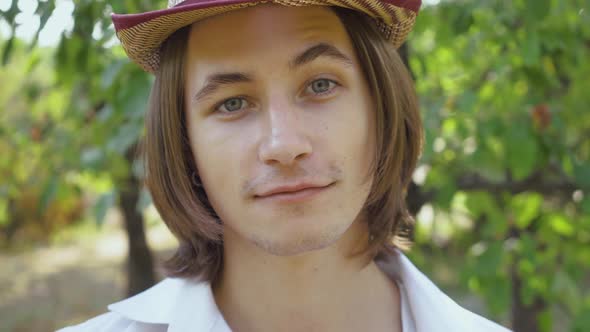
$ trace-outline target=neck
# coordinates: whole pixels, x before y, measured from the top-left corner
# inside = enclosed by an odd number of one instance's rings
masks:
[[[214,284],[215,299],[226,320],[234,331],[275,331],[279,330],[302,331],[356,331],[360,330],[383,331],[394,331],[401,330],[399,312],[399,295],[395,283],[390,281],[372,260],[369,254],[351,255],[359,249],[359,243],[366,243],[368,233],[364,222],[355,222],[344,235],[334,244],[326,248],[294,256],[276,256],[269,254],[252,244],[241,241],[231,232],[224,233],[224,266],[219,279]]]

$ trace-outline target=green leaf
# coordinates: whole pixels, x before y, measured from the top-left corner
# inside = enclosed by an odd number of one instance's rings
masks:
[[[504,144],[507,149],[507,157],[508,165],[513,175],[516,180],[521,180],[529,176],[536,166],[538,146],[533,138],[527,130],[519,126],[513,126],[504,141]]]
[[[113,81],[114,83],[115,79],[121,70],[126,61],[125,61],[121,59],[119,60],[114,62],[110,65],[107,68],[103,73],[101,77],[101,86],[103,89],[107,89],[113,86]]]
[[[501,219],[502,213],[490,193],[482,191],[468,193],[467,197],[465,201],[465,205],[475,218],[477,218],[484,214],[490,216]]]
[[[571,220],[566,216],[562,214],[555,213],[547,216],[546,219],[552,229],[557,233],[564,236],[568,237],[573,235],[575,230]]]
[[[575,316],[573,320],[571,332],[586,332],[590,330],[590,299],[588,299],[584,305],[579,311],[575,313]]]
[[[141,123],[133,122],[128,122],[128,123],[121,125],[116,132],[114,136],[110,137],[107,147],[108,151],[114,151],[123,155],[131,145],[138,141],[141,132],[143,127],[142,127]]]
[[[515,221],[516,226],[521,229],[528,227],[532,220],[539,215],[541,206],[543,202],[543,198],[542,195],[534,193],[522,193],[512,197],[511,204],[512,212],[514,213]]]
[[[518,241],[518,252],[521,257],[527,259],[531,261],[535,261],[536,253],[536,242],[532,237],[530,233],[523,233]]]
[[[590,196],[585,196],[581,203],[582,208],[582,212],[586,214],[586,215],[590,215]]]
[[[39,35],[41,31],[45,26],[48,20],[52,15],[55,8],[55,0],[48,0],[46,1],[38,1],[37,3],[38,5],[35,14],[40,16],[40,22],[39,26],[31,43],[28,49],[32,49],[37,43]]]
[[[81,151],[80,158],[80,163],[82,167],[87,168],[98,168],[104,160],[104,154],[102,150],[98,148],[94,147],[90,147],[85,149]]]
[[[29,76],[32,72],[37,66],[41,61],[41,57],[40,53],[36,50],[32,51],[25,69],[24,71],[25,71]]]
[[[542,332],[550,332],[552,327],[552,323],[553,319],[552,318],[552,314],[550,310],[543,310],[545,311],[541,312],[537,318],[541,331]]]
[[[436,196],[435,198],[436,204],[444,208],[449,208],[457,189],[452,177],[449,176],[439,168],[429,171],[426,180],[426,184],[427,188],[436,188]]]
[[[128,64],[127,68],[120,70],[125,70],[125,74],[120,74],[122,80],[125,80],[125,86],[117,91],[113,103],[116,111],[130,119],[143,119],[149,97],[151,81],[147,74],[136,69],[134,64]]]
[[[508,278],[496,277],[497,278],[487,279],[486,288],[486,299],[492,313],[497,315],[505,311],[507,306],[509,306],[511,301],[510,284]]]
[[[547,16],[550,11],[551,7],[551,0],[526,0],[525,16],[529,19],[530,23],[528,24],[537,24]]]
[[[109,209],[114,205],[116,196],[116,191],[111,191],[101,195],[97,201],[93,209],[95,221],[98,226],[100,226],[104,223],[104,219]]]
[[[41,196],[37,212],[39,216],[40,215],[44,214],[48,206],[54,199],[59,185],[59,178],[52,175],[48,180],[45,185]]]
[[[504,255],[503,243],[499,242],[492,242],[487,248],[479,257],[477,263],[477,267],[478,273],[481,273],[483,275],[492,275],[496,274],[500,271]]]
[[[576,181],[580,183],[582,186],[590,188],[590,165],[574,165],[574,174]]]
[[[540,44],[540,39],[537,33],[533,31],[533,32],[527,34],[523,43],[523,58],[525,65],[531,66],[538,65],[541,53]]]
[[[5,66],[7,65],[14,48],[15,38],[14,32],[11,37],[5,45],[4,48],[2,56],[2,65]]]
[[[9,220],[8,215],[8,204],[7,200],[3,199],[0,199],[0,227],[5,225],[8,224]]]

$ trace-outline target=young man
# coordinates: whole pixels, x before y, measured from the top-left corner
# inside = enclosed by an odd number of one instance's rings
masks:
[[[412,83],[394,47],[401,45],[412,26],[421,2],[409,0],[369,0],[336,2],[320,0],[255,2],[240,0],[193,1],[173,1],[167,10],[113,17],[119,38],[131,59],[156,76],[146,120],[144,151],[147,185],[162,218],[179,241],[178,252],[166,263],[169,278],[143,293],[109,306],[110,312],[63,331],[417,331],[508,331],[500,326],[457,306],[422,274],[401,254],[411,222],[403,198],[421,148],[422,128]]]

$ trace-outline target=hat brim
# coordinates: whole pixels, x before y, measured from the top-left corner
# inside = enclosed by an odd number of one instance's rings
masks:
[[[312,5],[344,7],[362,12],[374,18],[379,29],[387,39],[397,48],[401,45],[413,27],[417,13],[421,4],[421,0],[267,0],[204,0],[187,0],[174,7],[165,9],[136,14],[113,14],[112,18],[117,36],[130,59],[147,71],[153,73],[157,72],[160,63],[159,52],[161,44],[178,29],[203,19],[231,11],[265,3],[271,3],[289,6],[308,6]]]

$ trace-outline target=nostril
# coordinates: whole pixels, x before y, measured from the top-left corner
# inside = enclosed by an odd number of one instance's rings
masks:
[[[299,161],[303,159],[312,152],[312,147],[310,142],[306,138],[293,136],[289,137],[284,136],[280,137],[275,137],[262,144],[259,149],[259,159],[266,164],[277,164],[289,165],[296,161]]]

